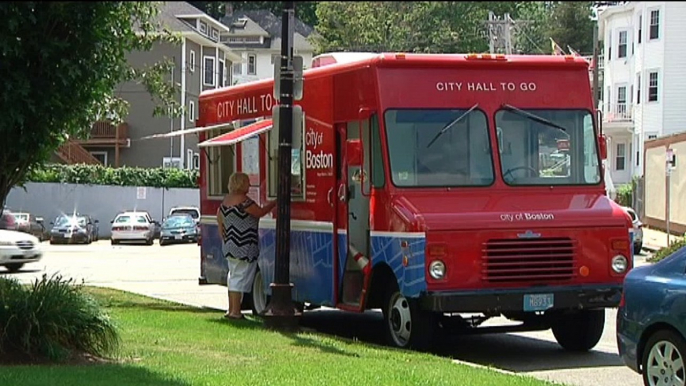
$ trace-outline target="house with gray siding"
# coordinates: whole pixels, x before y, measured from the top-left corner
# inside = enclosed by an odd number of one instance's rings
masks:
[[[181,43],[156,43],[151,51],[136,51],[128,53],[128,61],[135,68],[144,68],[164,60],[172,60],[173,70],[167,80],[179,89],[177,102],[184,107],[182,115],[173,119],[169,116],[152,116],[156,103],[142,85],[132,82],[122,83],[115,92],[129,103],[129,113],[124,123],[116,126],[107,122],[99,122],[94,125],[89,139],[81,141],[71,141],[57,152],[57,158],[69,163],[100,163],[112,166],[197,168],[199,164],[199,152],[197,146],[197,134],[161,139],[140,139],[150,135],[194,128],[198,112],[198,96],[203,91],[227,86],[232,83],[231,67],[242,60],[230,47],[221,42],[221,36],[230,32],[227,26],[186,2],[166,2],[161,5],[159,20],[164,27],[181,36]]]

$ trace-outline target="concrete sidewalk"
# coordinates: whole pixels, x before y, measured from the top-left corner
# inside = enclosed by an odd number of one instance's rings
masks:
[[[654,252],[660,249],[667,247],[667,234],[659,230],[645,227],[643,229],[643,248],[649,251]],[[680,236],[670,235],[669,239],[671,243],[677,241],[681,238]]]

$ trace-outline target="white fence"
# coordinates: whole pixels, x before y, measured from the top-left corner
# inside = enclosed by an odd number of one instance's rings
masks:
[[[111,235],[111,222],[119,211],[134,209],[148,211],[155,220],[161,221],[169,212],[170,208],[177,206],[199,206],[199,189],[177,188],[169,189],[145,187],[131,187],[96,185],[67,184],[57,183],[26,183],[26,190],[16,187],[11,191],[6,201],[6,207],[13,212],[26,212],[45,218],[45,226],[49,229],[49,223],[62,213],[71,213],[76,212],[90,215],[94,219],[99,220],[99,236],[104,239]]]

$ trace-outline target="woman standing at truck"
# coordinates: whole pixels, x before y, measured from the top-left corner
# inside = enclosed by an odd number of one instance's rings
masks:
[[[257,267],[257,259],[259,255],[259,242],[258,229],[259,219],[271,211],[277,203],[273,201],[262,208],[247,196],[249,189],[249,177],[244,173],[237,172],[230,176],[227,188],[229,193],[225,196],[217,212],[217,220],[222,240],[222,251],[229,264],[228,287],[228,310],[224,316],[230,319],[243,319],[244,317],[241,312],[241,305],[243,293],[250,292]]]

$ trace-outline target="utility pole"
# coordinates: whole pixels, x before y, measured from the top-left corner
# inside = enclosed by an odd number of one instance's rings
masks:
[[[293,1],[285,1],[282,13],[281,54],[279,78],[279,103],[277,107],[279,148],[278,153],[278,176],[275,262],[274,281],[270,285],[272,294],[271,299],[266,309],[264,323],[266,327],[279,330],[292,331],[297,330],[298,321],[296,317],[300,316],[292,300],[292,289],[293,285],[290,281],[290,212],[291,190],[291,166],[293,131],[294,74],[293,63],[293,42],[294,12],[295,6]],[[275,76],[274,83],[278,82]]]
[[[491,11],[489,11],[489,18],[486,23],[488,31],[489,45],[489,50],[491,54],[502,53],[509,55],[513,54],[514,49],[513,40],[513,32],[514,28],[520,24],[525,24],[529,21],[518,21],[516,22],[511,18],[509,13],[505,13],[503,17],[501,18],[497,16]]]

